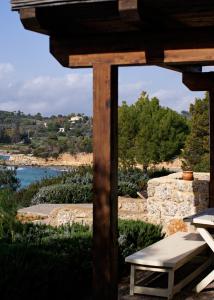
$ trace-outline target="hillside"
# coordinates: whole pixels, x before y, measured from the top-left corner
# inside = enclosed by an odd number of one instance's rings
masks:
[[[32,154],[36,156],[44,158],[53,157],[57,157],[62,153],[67,152],[73,154],[84,152],[88,153],[92,151],[92,144],[91,140],[92,132],[92,121],[91,117],[86,116],[83,114],[73,114],[44,117],[39,113],[35,115],[25,114],[19,111],[15,112],[0,111],[0,149],[5,150],[9,152],[16,153]]]

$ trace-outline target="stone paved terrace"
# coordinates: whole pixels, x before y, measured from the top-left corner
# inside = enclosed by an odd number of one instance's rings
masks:
[[[22,208],[18,210],[18,213],[29,214],[42,215],[40,216],[48,217],[53,210],[56,209],[67,207],[70,205],[66,204],[37,204],[39,205],[35,205],[28,207]],[[92,204],[75,204],[75,207],[79,207],[82,208],[87,207],[92,208]]]

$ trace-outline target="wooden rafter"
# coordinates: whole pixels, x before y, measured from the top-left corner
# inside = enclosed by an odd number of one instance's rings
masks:
[[[185,72],[187,73],[183,73],[183,77],[182,80],[183,82],[190,90],[195,91],[209,91],[214,90],[214,72],[194,72],[196,73],[189,72]]]
[[[161,47],[157,48],[157,45],[152,44],[150,45],[146,42],[141,41],[132,37],[127,36],[126,41],[122,37],[114,38],[110,37],[109,43],[107,38],[101,38],[97,40],[76,40],[68,40],[58,39],[54,37],[50,39],[50,48],[51,52],[62,65],[73,68],[82,67],[92,67],[94,63],[102,62],[120,66],[127,65],[125,66],[144,65],[159,65],[169,67],[167,66],[175,67],[180,65],[185,66],[197,64],[197,66],[204,65],[210,65],[214,64],[214,43],[212,47],[203,47],[196,49],[189,48],[179,49],[165,49]],[[96,43],[100,43],[96,49]]]
[[[114,11],[118,13],[118,18],[125,22],[134,23],[129,26],[145,26],[147,29],[152,27],[155,28],[169,28],[206,27],[214,26],[214,4],[212,0],[145,0],[141,1],[133,0],[11,0],[12,8],[18,10],[24,7],[31,7],[42,8],[46,7],[50,9],[56,7],[66,7],[70,5],[72,11],[75,6],[88,5],[96,3],[102,6],[105,3],[114,3]],[[97,17],[104,18],[105,10]],[[113,16],[109,15],[113,23],[115,20],[115,13]],[[90,9],[85,17],[90,19]]]

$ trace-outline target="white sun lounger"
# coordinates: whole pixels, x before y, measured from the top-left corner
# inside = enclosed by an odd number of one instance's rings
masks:
[[[206,242],[202,240],[199,234],[195,233],[188,233],[178,232],[150,246],[127,257],[126,257],[125,261],[131,264],[130,285],[130,295],[138,294],[155,295],[153,296],[165,297],[168,299],[172,299],[173,295],[180,291],[183,287],[189,283],[210,265],[212,260],[211,258],[203,260],[194,270],[184,276],[179,282],[175,283],[175,271],[180,269],[194,258],[202,253],[207,247]],[[143,280],[140,286],[136,279],[136,270],[158,272],[159,276],[164,273],[168,273],[168,285],[166,288],[154,287],[148,287],[148,277]],[[180,274],[183,274],[182,269],[181,270]]]

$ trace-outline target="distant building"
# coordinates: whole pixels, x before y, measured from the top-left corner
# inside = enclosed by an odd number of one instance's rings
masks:
[[[80,116],[75,116],[70,118],[70,122],[73,124],[82,119],[82,117]]]
[[[64,133],[65,132],[65,128],[62,127],[61,129],[60,127],[58,132],[60,133]]]
[[[47,122],[44,122],[44,127],[47,128],[48,126],[47,127]]]

